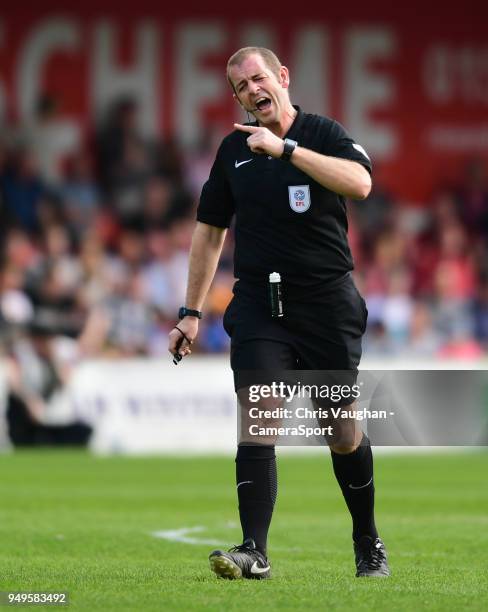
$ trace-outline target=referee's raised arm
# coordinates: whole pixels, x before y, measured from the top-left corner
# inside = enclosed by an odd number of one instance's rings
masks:
[[[190,255],[187,289],[185,307],[190,310],[201,311],[205,299],[216,271],[226,234],[227,229],[206,224],[198,221],[193,234]],[[191,354],[190,344],[194,341],[198,333],[199,317],[187,314],[182,318],[177,327],[170,331],[168,349],[173,356],[177,353],[182,357]]]

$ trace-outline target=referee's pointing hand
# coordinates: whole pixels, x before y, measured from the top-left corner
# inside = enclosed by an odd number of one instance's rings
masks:
[[[283,140],[274,134],[267,127],[250,126],[235,123],[234,126],[236,130],[242,131],[251,134],[247,139],[247,143],[249,147],[254,153],[270,155],[275,158],[279,158],[283,154],[284,142]]]

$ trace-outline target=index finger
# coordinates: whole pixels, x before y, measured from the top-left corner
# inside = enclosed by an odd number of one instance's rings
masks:
[[[252,134],[253,133],[260,129],[259,127],[255,126],[248,126],[236,123],[234,123],[234,125],[235,129]]]

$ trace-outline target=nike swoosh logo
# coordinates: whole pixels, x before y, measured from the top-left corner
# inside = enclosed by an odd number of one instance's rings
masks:
[[[262,568],[258,566],[258,561],[255,561],[253,565],[251,566],[250,570],[251,574],[262,574],[270,570],[270,565],[266,566],[268,567]]]
[[[367,487],[372,482],[373,478],[373,476],[366,484],[359,486],[354,486],[351,484],[347,485],[349,486],[349,488],[357,490],[357,489],[361,489]]]
[[[250,484],[254,482],[252,481],[243,481],[237,484],[237,490],[241,485],[246,484]]]
[[[235,167],[236,169],[240,166],[244,164],[248,163],[252,161],[252,158],[250,159],[239,162],[235,161]]]

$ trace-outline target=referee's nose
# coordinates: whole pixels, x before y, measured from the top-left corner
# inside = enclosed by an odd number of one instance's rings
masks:
[[[248,90],[249,94],[253,95],[257,95],[260,91],[260,86],[259,84],[252,81],[251,81],[248,86]]]

